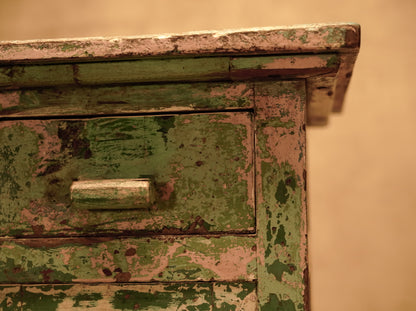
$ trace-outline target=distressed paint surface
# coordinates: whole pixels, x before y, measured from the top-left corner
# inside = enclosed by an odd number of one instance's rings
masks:
[[[246,282],[242,283],[213,283],[213,299],[214,311],[257,311],[258,307],[256,289],[256,283],[251,283]]]
[[[258,237],[259,241],[258,250],[258,294],[260,310],[288,310],[292,311],[309,310],[308,301],[308,295],[306,249],[306,223],[305,128],[305,84],[302,80],[298,81],[256,83],[255,89],[256,95],[256,145],[257,207]]]
[[[255,228],[253,176],[253,128],[250,112],[230,112],[226,113],[191,115],[178,115],[154,117],[113,118],[75,120],[43,120],[7,121],[0,123],[0,157],[1,173],[0,206],[1,232],[2,236],[33,235],[92,235],[121,233],[126,234],[142,231],[165,233],[252,232]],[[154,181],[156,202],[151,208],[143,210],[107,211],[82,211],[71,207],[70,186],[75,180],[98,180],[149,177]]]
[[[95,310],[99,311],[114,310],[147,310],[204,311],[225,311],[229,310],[238,311],[256,311],[256,283],[244,282],[238,283],[200,282],[198,283],[176,283],[126,284],[88,284],[32,285],[24,285],[20,287],[0,286],[0,293],[4,293],[4,304],[0,304],[1,310],[52,311],[79,310]]]
[[[61,283],[82,282],[86,283],[109,282],[187,281],[208,281],[213,280],[222,281],[253,280],[257,279],[256,246],[256,238],[248,236],[187,237],[163,236],[150,238],[103,238],[29,239],[3,240],[0,246],[0,283],[12,284],[17,283]]]
[[[173,311],[186,310],[212,310],[212,292],[210,283],[197,283],[195,284],[141,284],[131,285],[127,284],[113,285],[64,285],[42,286],[24,286],[22,296],[22,310],[49,310],[53,311],[76,310],[94,310],[98,311],[115,310],[146,310],[150,311],[165,310],[169,310]]]
[[[308,124],[315,125],[325,124],[331,112],[340,110],[344,94],[349,82],[356,54],[329,54],[305,55],[298,54],[255,57],[244,57],[228,58],[222,57],[179,59],[159,59],[72,64],[0,67],[0,87],[6,88],[0,96],[0,115],[16,116],[78,114],[76,115],[130,113],[159,111],[213,109],[250,106],[247,99],[251,97],[248,85],[244,91],[243,85],[232,84],[228,90],[226,85],[207,94],[206,84],[189,85],[185,84],[158,86],[115,86],[101,87],[102,84],[145,83],[153,82],[186,81],[244,80],[262,79],[272,77],[287,78],[306,78],[308,91]],[[237,92],[246,92],[241,98],[237,96]],[[99,85],[99,88],[88,88],[87,85]],[[31,87],[44,87],[45,89],[26,89]]]
[[[20,288],[19,286],[5,285],[1,285],[0,288],[0,310],[4,311],[8,310],[12,311],[15,310],[19,310],[20,304],[21,295]]]
[[[169,59],[161,59],[101,62],[72,64],[34,65],[17,65],[9,67],[0,67],[0,87],[20,88],[25,87],[39,87],[69,85],[90,85],[120,83],[145,82],[184,81],[199,81],[224,80],[228,75],[230,61],[228,57],[215,57],[210,58],[191,58]]]
[[[298,55],[251,57],[238,57],[231,60],[231,76],[235,79],[246,79],[249,77],[272,77],[270,76],[298,77],[298,78],[324,74],[337,71],[339,64],[339,57],[335,54],[323,54],[319,55]]]
[[[253,89],[251,83],[209,83],[140,85],[118,86],[80,87],[60,87],[11,90],[0,91],[0,116],[16,116],[21,117],[25,116],[80,115],[88,115],[148,112],[188,111],[197,110],[222,110],[253,107]]]
[[[328,73],[337,71],[340,61],[339,57],[335,54],[323,54],[319,55],[292,55],[284,56],[280,55],[264,57],[240,57],[234,58],[226,57],[192,58],[150,59],[126,61],[113,61],[90,63],[47,65],[20,65],[9,67],[0,67],[0,87],[13,88],[60,86],[65,85],[96,85],[134,83],[164,82],[175,81],[206,81],[251,79],[261,77],[275,76],[288,77],[303,77]]]
[[[185,56],[225,54],[240,54],[250,55],[306,53],[312,53],[337,51],[344,52],[357,52],[360,42],[360,26],[356,24],[312,24],[304,25],[246,29],[179,34],[171,34],[150,36],[115,38],[95,38],[8,42],[1,42],[0,47],[0,62],[6,63],[11,62],[40,61],[72,61],[114,58],[140,58],[152,56]]]
[[[266,310],[309,311],[306,214],[305,116],[310,124],[324,124],[331,111],[340,111],[360,43],[360,27],[354,24],[335,25],[316,25],[132,38],[66,40],[0,43],[0,236],[0,308],[7,310]],[[150,178],[155,185],[156,203],[145,209],[115,210],[109,199],[102,205],[110,210],[76,210],[70,199],[70,184],[90,180],[136,179],[140,177]]]

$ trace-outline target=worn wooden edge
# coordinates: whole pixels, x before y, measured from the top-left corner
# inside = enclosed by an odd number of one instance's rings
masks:
[[[360,25],[352,23],[341,23],[337,24],[314,24],[277,27],[244,29],[220,31],[203,31],[194,33],[155,35],[131,37],[63,39],[0,42],[0,64],[7,64],[13,62],[40,62],[96,61],[102,59],[183,56],[221,55],[258,54],[311,53],[352,50],[358,48],[360,44]]]

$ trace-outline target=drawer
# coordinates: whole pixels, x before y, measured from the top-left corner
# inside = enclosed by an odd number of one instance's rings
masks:
[[[213,113],[95,118],[18,120],[0,122],[0,164],[2,172],[0,198],[1,236],[72,236],[76,235],[147,234],[217,233],[228,232],[248,233],[255,231],[254,182],[254,169],[253,158],[254,136],[252,112],[243,110]],[[102,198],[99,206],[94,209],[81,209],[71,200],[70,185],[88,180],[101,181],[144,178],[148,178],[154,190],[155,202],[144,209],[131,206],[118,207],[113,201]]]
[[[215,311],[236,310],[256,310],[257,297],[255,284],[247,282],[239,283],[215,283],[177,284],[178,283],[147,284],[133,285],[129,284],[111,285],[78,285],[23,286],[19,295],[16,291],[20,288],[0,287],[0,305],[15,311],[20,305],[25,310],[73,310],[146,310],[150,311],[167,310],[211,310]]]
[[[257,263],[257,239],[253,236],[242,235],[236,236],[171,236],[137,237],[84,237],[62,238],[24,238],[4,241],[0,246],[0,284],[59,284],[82,283],[87,284],[116,282],[120,283],[133,282],[186,282],[191,281],[206,282],[215,280],[224,282],[237,281],[254,281],[258,278]]]

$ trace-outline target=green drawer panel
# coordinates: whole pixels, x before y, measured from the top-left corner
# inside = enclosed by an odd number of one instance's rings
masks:
[[[170,234],[220,232],[254,232],[255,226],[253,176],[253,144],[254,138],[251,112],[226,112],[216,113],[116,118],[68,120],[33,120],[5,121],[0,124],[0,205],[1,236],[50,236],[120,234],[128,235],[143,232]],[[153,180],[156,193],[156,203],[150,209],[80,211],[71,206],[70,187],[73,181],[135,178],[148,176]]]
[[[230,310],[251,311],[255,310],[256,296],[256,283],[243,282],[245,283],[165,283],[153,284],[87,285],[80,285],[23,286],[21,303],[22,310],[42,311],[77,310],[142,310],[155,311],[159,310],[192,311],[217,310],[225,311]]]
[[[74,238],[15,239],[9,240],[4,240],[0,247],[0,283],[10,284],[19,283],[63,283],[80,282],[84,283],[111,282],[185,281],[208,281],[212,280],[223,281],[252,280],[257,279],[256,238],[248,236],[195,237],[171,236],[161,236],[153,238]]]

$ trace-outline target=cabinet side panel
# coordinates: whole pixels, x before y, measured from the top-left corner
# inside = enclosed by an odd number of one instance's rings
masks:
[[[257,83],[255,88],[256,122],[256,172],[258,235],[259,240],[258,255],[258,290],[260,310],[308,310],[307,258],[306,249],[307,245],[306,216],[305,124],[305,84],[303,80],[280,82],[265,82]]]

